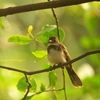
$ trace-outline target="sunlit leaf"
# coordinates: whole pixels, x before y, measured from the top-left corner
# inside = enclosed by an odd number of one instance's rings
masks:
[[[17,44],[24,45],[28,44],[33,40],[29,38],[29,37],[21,35],[16,35],[18,36],[11,36],[8,40],[8,42],[12,42]]]
[[[55,26],[57,25],[47,25],[49,24],[46,25],[42,27],[42,31],[45,31],[43,32],[52,30],[57,27]],[[40,34],[42,34],[41,31]]]
[[[50,86],[55,87],[57,82],[57,76],[55,72],[54,71],[50,71],[49,74],[49,78]]]
[[[47,53],[46,51],[35,51],[31,53],[35,56],[35,57],[40,58],[46,57]]]
[[[26,81],[26,78],[24,77],[22,77],[19,81],[17,85],[17,89],[20,91],[24,91],[25,92],[27,90],[28,84]]]
[[[31,33],[33,29],[33,26],[31,24],[28,28],[28,33]]]
[[[44,84],[42,83],[41,82],[40,91],[43,92],[46,90],[46,89]]]
[[[48,68],[52,65],[48,63],[44,64],[42,66],[43,70],[44,69]]]
[[[31,24],[28,28],[28,33],[25,35],[29,37],[31,36],[33,39],[34,37],[32,34],[33,26]]]
[[[31,84],[31,87],[33,91],[36,91],[37,87],[36,80],[32,77],[30,77],[29,80]]]
[[[56,25],[47,25],[43,27],[41,32],[40,32],[36,34],[36,38],[39,38],[37,39],[45,45],[47,45],[49,37],[54,36],[58,37],[57,33],[57,29]],[[64,30],[61,28],[59,28],[60,38],[61,43],[62,42],[64,38],[65,34]]]

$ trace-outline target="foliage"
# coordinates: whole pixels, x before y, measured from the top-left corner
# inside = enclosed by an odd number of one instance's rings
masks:
[[[28,84],[26,81],[26,78],[24,77],[22,77],[19,81],[17,85],[18,90],[26,92],[25,91],[27,90]]]
[[[16,35],[18,36],[13,36],[8,39],[8,42],[13,42],[17,44],[25,45],[30,43],[32,40],[33,39],[28,38],[30,37],[19,35],[20,36]]]
[[[42,31],[36,34],[37,39],[39,39],[39,41],[43,43],[45,45],[47,45],[47,42],[50,36],[57,36],[55,37],[59,36],[57,34],[57,29],[56,25],[45,25],[44,27],[43,25]],[[59,28],[60,36],[60,41],[63,41],[64,37],[64,33],[65,34],[63,29],[61,28]]]
[[[46,56],[47,56],[47,52],[45,51],[35,51],[31,53],[33,54],[33,55],[38,58],[42,58]]]
[[[47,45],[49,37],[52,36],[56,36],[57,38],[57,29],[56,25],[45,25],[44,27],[43,25],[42,31],[41,31],[35,35],[35,40],[36,40],[41,43],[45,45]],[[22,35],[18,36],[11,36],[8,40],[8,42],[13,42],[19,44],[25,45],[30,43],[30,41],[31,43],[33,39],[34,41],[34,37],[31,32],[32,32],[33,27],[31,26],[29,26],[28,29],[28,34],[27,32],[26,36],[20,36]],[[63,41],[64,37],[64,33],[65,34],[63,29],[61,28],[59,28],[60,34],[60,41]],[[31,35],[31,39],[30,37]]]
[[[12,42],[20,45],[25,45],[31,43],[29,42],[33,42],[34,41],[31,41],[35,39],[36,41],[45,45],[47,45],[48,40],[51,35],[52,37],[52,35],[57,37],[57,27],[54,25],[47,25],[43,27],[41,32],[37,33],[36,36],[33,36],[31,32],[32,32],[33,27],[31,26],[28,27],[28,34],[27,32],[26,36],[20,36],[22,35],[18,36],[11,36],[8,40],[8,42]],[[39,94],[46,91],[47,90],[45,85],[42,83],[41,84],[40,89],[37,93],[36,91],[37,87],[37,84],[34,78],[33,77],[29,77],[29,82],[31,87],[31,91],[35,92],[34,93],[33,95],[29,96],[26,97],[27,100],[30,100],[35,94]],[[24,93],[27,89],[29,85],[26,80],[26,77],[22,77],[19,81],[17,85],[17,87],[19,91],[24,91]],[[48,77],[49,75],[49,80],[50,86],[54,88],[56,86],[57,82],[57,76],[55,72],[54,71],[50,71]],[[43,58],[46,56],[47,56],[47,52],[42,50],[43,51],[36,51],[32,52],[33,55],[38,58],[38,59]],[[59,31],[60,29],[60,36],[61,42],[64,38],[64,33],[63,29],[60,28]],[[43,66],[43,68],[47,68],[51,65],[49,64],[45,64],[41,66]],[[54,94],[52,98],[52,100],[56,100],[56,95]]]
[[[57,83],[57,75],[53,72],[55,71],[51,71],[50,73],[49,71],[49,78],[50,86],[55,87]]]

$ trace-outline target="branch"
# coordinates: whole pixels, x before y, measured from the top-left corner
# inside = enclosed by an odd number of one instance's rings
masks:
[[[53,8],[61,7],[66,6],[75,5],[79,4],[84,3],[95,1],[100,1],[100,0],[60,0],[56,1],[52,1],[48,2],[37,3],[25,5],[12,7],[4,8],[0,9],[0,14],[1,18],[3,16],[5,16],[13,14],[25,12],[39,10]]]
[[[100,53],[100,50],[95,50],[93,51],[92,51],[85,53],[84,54],[80,56],[65,63],[61,64],[57,66],[55,66],[42,70],[34,71],[30,72],[17,69],[4,66],[0,66],[0,68],[9,70],[21,73],[27,75],[39,74],[40,73],[47,72],[57,69],[66,65],[71,64],[85,57],[93,54]]]
[[[54,9],[55,8],[51,8],[53,15],[54,16],[57,28],[57,32],[58,38],[60,41],[60,36],[59,29],[59,25],[58,21],[59,23],[57,15]],[[51,1],[49,0],[48,0],[49,2]]]
[[[57,32],[58,38],[60,41],[60,36],[59,29],[59,25],[58,21],[59,23],[57,16],[57,15],[54,10],[52,7],[52,9],[53,15],[55,19],[57,28]]]
[[[59,64],[58,66],[54,66],[43,70],[41,70],[30,72],[25,71],[17,69],[4,66],[0,66],[0,68],[9,70],[21,73],[25,75],[26,79],[26,81],[28,84],[27,90],[22,100],[25,100],[29,92],[31,86],[29,81],[27,75],[39,74],[45,72],[51,71],[56,69],[59,68],[63,67],[64,66],[75,62],[89,55],[93,54],[100,53],[100,50],[94,50],[96,51],[91,51],[84,54],[78,57],[63,64]],[[67,100],[67,97],[65,89],[65,82],[64,69],[63,72],[63,83],[64,81],[63,88],[65,96],[65,99]]]
[[[26,80],[26,81],[28,84],[27,90],[23,98],[21,99],[24,100],[25,100],[28,94],[31,87],[31,85],[28,79],[28,76],[25,74],[24,73]]]

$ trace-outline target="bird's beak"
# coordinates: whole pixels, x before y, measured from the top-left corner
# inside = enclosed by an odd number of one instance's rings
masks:
[[[50,40],[49,39],[49,43],[52,43],[54,41]]]

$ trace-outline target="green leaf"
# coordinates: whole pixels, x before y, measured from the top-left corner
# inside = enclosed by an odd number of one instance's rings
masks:
[[[48,32],[56,28],[56,25],[46,25],[42,27],[42,31],[38,33],[37,34],[37,35],[41,35],[46,32]]]
[[[27,90],[28,84],[26,81],[26,78],[24,77],[22,77],[19,81],[17,85],[17,89],[20,91],[24,91],[25,92]]]
[[[33,91],[36,91],[37,87],[36,80],[32,77],[30,77],[29,80],[31,84],[31,87]]]
[[[24,45],[28,44],[33,40],[29,38],[29,37],[21,35],[17,35],[19,36],[11,36],[8,40],[8,42],[13,42],[17,44]]]
[[[30,35],[34,40],[34,35],[33,37],[32,32],[33,26],[31,24],[28,28],[28,33],[25,35],[29,37]]]
[[[28,28],[28,33],[31,33],[33,29],[33,26],[31,24]]]
[[[56,25],[48,25],[48,24],[42,27],[43,32],[50,31],[54,29],[55,27],[56,29]]]
[[[45,51],[36,51],[32,52],[33,55],[38,58],[42,58],[47,56],[47,52]]]
[[[45,69],[50,67],[52,65],[49,63],[44,64],[42,65],[42,69]]]
[[[57,34],[57,29],[56,25],[47,25],[43,27],[41,32],[40,32],[36,34],[36,38],[45,45],[49,44],[48,43],[48,41],[49,37],[53,36],[57,36],[55,37],[59,36]],[[61,28],[59,28],[60,38],[61,43],[62,42],[64,38],[65,34],[64,30]]]
[[[50,86],[55,87],[57,82],[57,76],[55,72],[54,71],[50,71],[49,74],[49,78]]]
[[[46,90],[46,89],[44,84],[42,83],[41,82],[40,91],[43,92]]]

